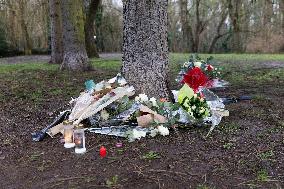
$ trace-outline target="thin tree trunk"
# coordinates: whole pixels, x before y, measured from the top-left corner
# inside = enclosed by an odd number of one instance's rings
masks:
[[[228,34],[230,32],[226,32],[222,34],[221,33],[222,26],[224,26],[226,19],[228,15],[228,13],[225,6],[223,4],[222,9],[222,13],[220,21],[218,24],[216,33],[217,33],[215,37],[213,39],[209,47],[208,53],[213,53],[215,46],[219,39]]]
[[[61,6],[60,4],[61,0],[49,0],[50,14],[50,21],[51,33],[50,31],[51,39],[51,58],[50,63],[59,64],[61,64],[63,60],[63,44],[62,37],[63,39],[62,30],[62,23],[61,10]]]
[[[189,46],[192,41],[189,39],[192,39],[192,36],[189,36],[193,33],[189,31],[191,29],[189,25],[189,16],[187,8],[188,1],[186,0],[180,0],[179,2],[180,12],[180,16],[182,31],[182,44],[181,44],[184,52],[189,52],[190,50],[190,46]]]
[[[228,6],[229,14],[232,26],[232,48],[233,52],[240,52],[242,51],[240,31],[240,18],[239,11],[241,4],[241,0],[233,1],[232,3],[232,0],[228,0]]]
[[[94,21],[95,23],[96,13],[97,11],[101,0],[91,0],[90,4],[87,8],[86,13],[85,30],[85,34],[86,40],[85,40],[88,57],[99,57],[96,46],[94,36],[95,36]]]
[[[284,0],[280,0],[280,8],[282,16],[282,34],[284,34]]]
[[[122,72],[129,83],[134,86],[137,93],[143,93],[158,98],[166,98],[171,99],[171,93],[168,86],[168,62],[169,64],[168,55],[167,30],[167,7],[168,3],[167,0],[127,0],[124,4],[123,10],[124,18],[124,25],[123,36],[124,40],[123,45],[123,63]]]
[[[26,2],[25,0],[21,0],[19,1],[20,7],[19,12],[21,27],[22,32],[22,36],[24,40],[24,54],[27,55],[31,55],[32,53],[32,46],[28,31],[27,26],[25,22],[25,13],[24,13],[26,6],[25,8]]]
[[[64,35],[63,36],[63,43],[64,55],[63,62],[61,66],[61,70],[78,71],[85,71],[91,69],[91,65],[89,62],[85,46],[84,20],[83,15],[83,4],[82,0],[62,0],[62,19],[63,31]]]

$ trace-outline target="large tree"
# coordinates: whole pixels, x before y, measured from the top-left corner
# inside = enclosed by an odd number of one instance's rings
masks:
[[[51,56],[50,63],[61,64],[63,60],[63,44],[62,37],[63,39],[62,30],[62,21],[61,10],[61,6],[60,4],[61,0],[49,0],[50,18],[50,23],[51,31],[50,29],[51,41]]]
[[[62,70],[77,71],[83,71],[91,69],[91,65],[90,65],[85,46],[84,18],[83,9],[83,4],[82,0],[62,0],[62,22],[63,30],[64,36],[63,34],[64,58],[61,67]]]
[[[146,93],[147,95],[159,98],[171,98],[171,93],[168,86],[168,53],[167,30],[167,8],[168,4],[167,0],[125,0],[123,8],[124,25],[123,34],[123,61],[122,72],[129,83],[134,86],[137,93]]]

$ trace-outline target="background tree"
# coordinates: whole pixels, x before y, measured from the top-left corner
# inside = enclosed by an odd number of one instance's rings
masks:
[[[137,93],[146,93],[147,95],[159,98],[170,98],[170,91],[168,85],[168,62],[169,64],[168,55],[167,30],[167,7],[168,3],[167,0],[125,0],[123,8],[124,22],[123,39],[124,37],[123,46],[123,63],[122,72],[129,83],[134,86]]]
[[[49,0],[50,14],[50,24],[51,48],[51,58],[50,63],[61,64],[63,60],[63,44],[62,37],[63,39],[62,28],[62,24],[61,5],[61,1],[59,0]]]
[[[99,57],[99,55],[97,51],[96,42],[95,37],[94,39],[95,34],[94,23],[96,18],[96,14],[98,9],[101,2],[101,0],[84,0],[85,8],[86,19],[85,20],[85,40],[87,53],[89,57]]]
[[[175,52],[180,52],[219,53],[236,52],[259,53],[277,53],[284,52],[284,23],[283,0],[263,0],[259,1],[253,0],[221,0],[217,1],[209,0],[168,0],[168,43],[170,51]],[[24,54],[25,48],[27,54],[46,53],[50,52],[52,34],[49,8],[47,0],[0,0],[1,4],[1,19],[5,34],[5,41],[8,46],[8,48],[4,55],[13,55]],[[86,39],[85,44],[87,48],[91,45],[95,44],[98,52],[121,52],[122,48],[123,34],[123,9],[119,0],[103,0],[99,5],[94,18],[94,22],[89,19],[88,23],[83,26],[91,28],[85,30]],[[96,0],[84,0],[85,4],[84,13],[85,23],[87,23],[87,11],[96,9],[87,9],[91,2],[96,2]],[[95,43],[93,36],[97,37]],[[94,32],[96,34],[86,34]]]
[[[91,68],[87,54],[85,46],[84,18],[83,11],[83,0],[62,0],[62,18],[63,34],[64,32],[63,39],[63,43],[64,55],[63,62],[61,66],[61,70],[78,71],[83,71],[90,70]]]

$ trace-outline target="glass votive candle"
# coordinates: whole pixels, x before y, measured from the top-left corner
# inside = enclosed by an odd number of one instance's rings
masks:
[[[75,143],[73,141],[73,126],[68,124],[64,125],[64,143],[65,141],[64,146],[66,148],[71,148],[75,146]]]
[[[74,130],[74,135],[75,149],[75,153],[81,154],[86,152],[85,141],[85,136],[84,129],[82,128],[78,128]]]

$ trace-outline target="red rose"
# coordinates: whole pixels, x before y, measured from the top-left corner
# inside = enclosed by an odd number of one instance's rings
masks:
[[[190,86],[195,92],[197,92],[199,87],[201,86],[205,86],[208,80],[207,76],[203,73],[201,69],[197,67],[194,68],[190,70],[184,75],[183,82]]]
[[[211,71],[215,68],[213,66],[209,64],[207,67],[208,72],[209,71]]]

